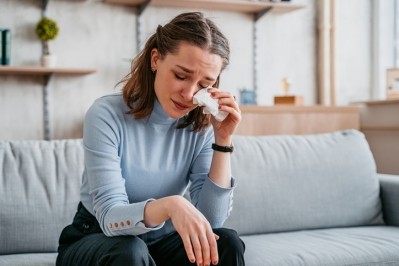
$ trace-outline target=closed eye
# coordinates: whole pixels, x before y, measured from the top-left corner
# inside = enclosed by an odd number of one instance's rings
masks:
[[[181,76],[177,74],[175,74],[175,77],[179,80],[186,80],[187,78],[183,76]]]
[[[188,78],[184,76],[182,76],[180,75],[176,73],[174,74],[176,79],[183,81],[187,80]],[[208,87],[212,85],[210,84],[208,85],[198,84],[198,87],[201,89],[207,88]]]

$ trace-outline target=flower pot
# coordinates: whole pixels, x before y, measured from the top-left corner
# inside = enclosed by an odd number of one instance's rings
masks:
[[[51,55],[42,55],[41,60],[41,65],[44,67],[50,67],[48,68],[54,67],[56,66],[57,58],[57,57],[58,56],[54,55],[49,54]]]

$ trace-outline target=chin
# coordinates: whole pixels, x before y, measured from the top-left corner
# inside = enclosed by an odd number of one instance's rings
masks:
[[[173,101],[172,103],[169,110],[165,110],[165,111],[168,115],[170,117],[174,119],[179,119],[183,117],[189,113],[189,112],[193,110],[193,108],[189,108],[182,110],[175,107]]]

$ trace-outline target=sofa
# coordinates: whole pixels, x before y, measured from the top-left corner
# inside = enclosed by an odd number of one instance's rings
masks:
[[[336,132],[310,135],[234,136],[235,151],[232,155],[232,171],[238,182],[234,195],[233,209],[225,225],[238,231],[246,246],[245,260],[248,266],[279,265],[399,265],[399,176],[377,174],[374,160],[364,135],[356,129]],[[59,234],[64,226],[72,222],[79,200],[79,189],[83,167],[83,155],[82,140],[44,140],[0,141],[0,202],[0,266],[45,265],[55,265]]]

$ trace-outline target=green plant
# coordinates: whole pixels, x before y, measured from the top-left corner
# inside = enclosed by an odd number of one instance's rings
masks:
[[[43,53],[46,55],[50,54],[48,42],[56,38],[58,34],[59,30],[57,23],[53,20],[46,17],[44,17],[37,23],[36,28],[36,34],[41,41],[43,42],[43,46],[44,50]]]

